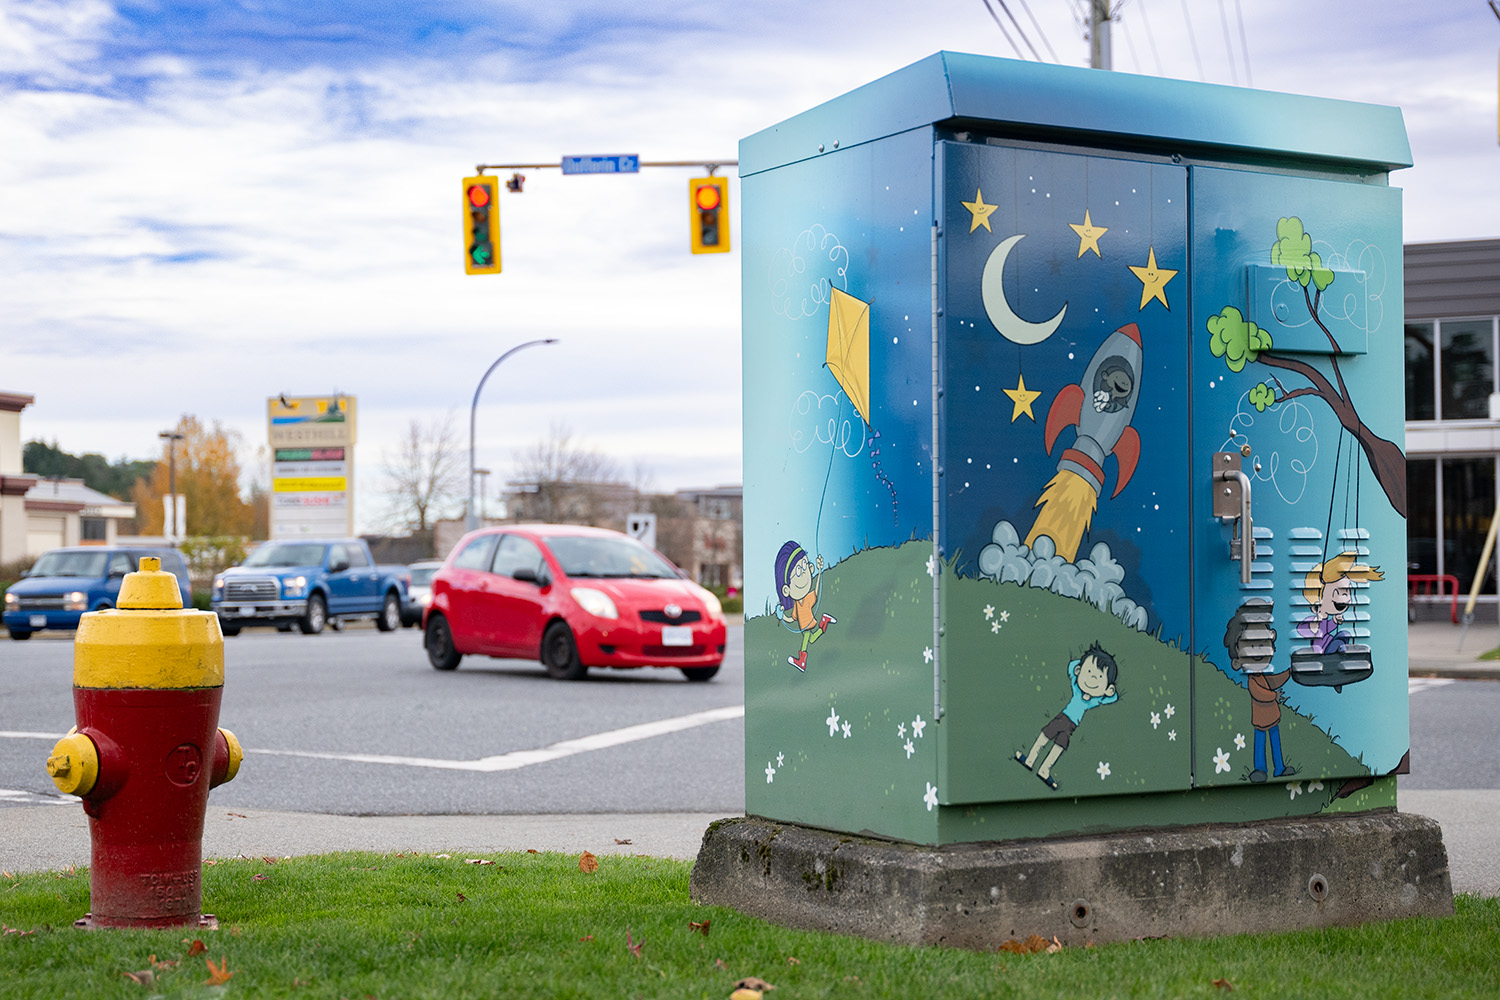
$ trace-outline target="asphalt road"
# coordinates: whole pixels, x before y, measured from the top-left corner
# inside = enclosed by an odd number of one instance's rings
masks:
[[[677,669],[596,670],[582,683],[550,680],[537,662],[468,657],[451,673],[429,667],[417,629],[385,634],[364,627],[312,636],[252,628],[225,642],[226,684],[220,724],[236,733],[247,753],[239,777],[213,792],[214,807],[362,815],[702,812],[738,814],[744,803],[742,628],[733,626],[724,668],[708,683],[688,683]],[[60,734],[72,724],[70,641],[42,637],[0,645],[0,807],[59,799],[41,765],[52,744],[47,734]]]

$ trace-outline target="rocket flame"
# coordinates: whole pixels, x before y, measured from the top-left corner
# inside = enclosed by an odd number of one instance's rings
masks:
[[[1057,554],[1070,563],[1074,561],[1083,536],[1087,530],[1097,506],[1098,494],[1090,483],[1074,472],[1064,469],[1058,471],[1046,486],[1035,506],[1041,509],[1024,543],[1031,547],[1039,536],[1046,535],[1055,543]]]

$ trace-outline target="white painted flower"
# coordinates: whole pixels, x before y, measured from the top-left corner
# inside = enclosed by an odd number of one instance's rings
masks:
[[[1318,780],[1313,780],[1308,783],[1308,792],[1323,790],[1324,786],[1322,782]]]
[[[1175,741],[1177,737],[1177,734],[1175,730],[1169,730],[1168,737],[1169,741]]]
[[[842,732],[845,739],[850,738],[852,734],[852,729],[850,721],[844,721],[842,724]]]
[[[832,737],[836,735],[839,725],[839,718],[836,712],[831,709],[830,715],[825,721],[829,728],[829,736]]]
[[[765,771],[767,784],[772,784],[776,770],[769,761],[765,769]]]
[[[930,783],[926,783],[926,791],[923,798],[928,811],[931,811],[938,805],[937,788]]]
[[[1001,629],[1001,624],[997,621],[991,623],[991,629],[992,633],[998,633]]]
[[[933,555],[928,558],[926,565],[926,570],[929,577],[935,577],[937,570],[937,560],[935,555]]]
[[[931,663],[934,658],[934,650],[930,647],[924,648],[923,657],[925,663]]]
[[[1247,744],[1242,733],[1237,733],[1234,738],[1236,749],[1243,750]]]
[[[898,739],[906,739],[906,724],[903,722],[898,723]]]
[[[1174,716],[1176,711],[1173,705],[1167,704],[1164,711],[1164,716],[1169,719]]]
[[[1007,622],[1010,614],[1008,610],[1004,610],[999,613],[999,620],[1002,622]]]
[[[778,753],[776,761],[778,767],[782,766],[784,762],[784,753]]]
[[[987,620],[993,618],[995,609],[992,605],[986,605],[983,610],[984,616]]]
[[[1289,792],[1289,799],[1294,800],[1302,791],[1301,782],[1290,782],[1286,784],[1286,786]]]
[[[1150,715],[1150,723],[1153,729],[1155,729],[1159,727],[1161,720],[1160,714],[1156,712],[1152,712]]]
[[[1221,748],[1217,748],[1217,752],[1213,759],[1215,766],[1215,773],[1226,772],[1230,771],[1229,754]]]
[[[912,730],[915,737],[919,738],[923,738],[923,731],[927,723],[918,715],[913,722],[912,726]]]
[[[1100,761],[1096,770],[1102,781],[1111,774],[1110,764],[1106,762]]]
[[[906,752],[907,759],[910,759],[915,750],[913,742],[909,739],[904,743],[904,748]]]

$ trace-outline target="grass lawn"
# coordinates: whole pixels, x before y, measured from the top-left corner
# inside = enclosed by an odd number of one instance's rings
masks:
[[[222,921],[219,931],[84,932],[70,926],[88,907],[86,871],[0,876],[0,998],[286,997],[311,998],[655,997],[727,999],[739,979],[756,975],[778,987],[769,1000],[803,997],[894,998],[971,997],[1220,997],[1350,998],[1500,996],[1500,900],[1459,897],[1456,916],[1355,928],[1212,940],[1156,940],[1024,954],[909,948],[783,928],[688,900],[689,863],[644,857],[603,857],[592,874],[580,871],[577,857],[554,854],[392,855],[346,853],[294,859],[219,860],[204,867],[204,905]],[[226,983],[212,986],[210,962],[229,975]]]

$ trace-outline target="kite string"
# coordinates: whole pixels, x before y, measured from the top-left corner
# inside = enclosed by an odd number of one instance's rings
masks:
[[[831,470],[835,452],[838,447],[838,432],[843,423],[843,408],[842,401],[845,393],[840,392],[838,396],[840,400],[838,416],[830,433],[830,454],[815,524],[815,538],[812,552],[815,557],[821,552],[820,541],[822,514],[831,477]]]

